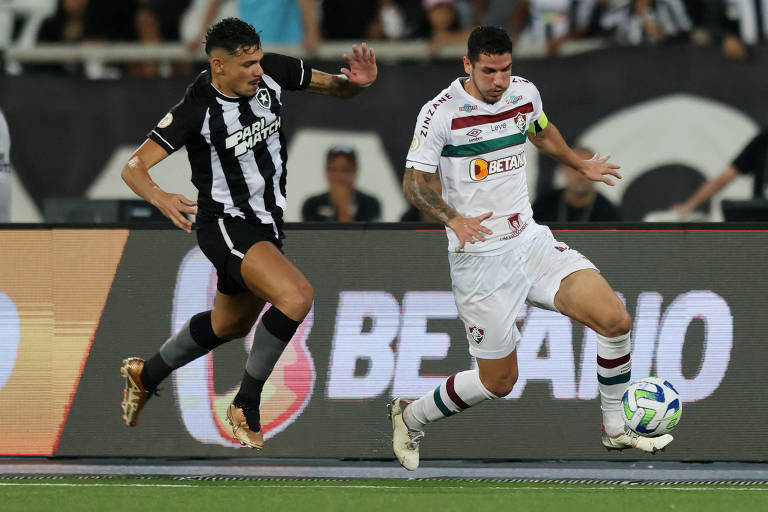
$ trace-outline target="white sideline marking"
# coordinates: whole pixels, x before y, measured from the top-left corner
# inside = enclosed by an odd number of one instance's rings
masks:
[[[430,486],[426,487],[404,486],[352,485],[252,485],[247,484],[241,485],[228,484],[224,485],[165,484],[89,483],[81,483],[9,482],[0,482],[0,486],[81,487],[145,487],[168,488],[260,488],[321,489],[325,488],[342,489],[432,489],[441,490],[464,489],[521,490],[607,490],[614,491],[618,489],[637,490],[693,491],[768,491],[768,488],[750,487],[671,487],[640,485],[622,485],[603,487],[592,487],[581,489],[575,486],[554,486],[492,487],[460,486]]]

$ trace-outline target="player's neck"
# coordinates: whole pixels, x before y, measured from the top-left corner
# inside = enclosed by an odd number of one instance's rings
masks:
[[[471,77],[469,77],[463,81],[462,86],[467,93],[474,98],[479,101],[490,104],[492,104],[495,102],[490,102],[483,97],[475,86],[473,81]]]
[[[239,95],[232,90],[224,86],[215,76],[211,76],[211,85],[221,94],[228,97],[235,99],[239,98]]]

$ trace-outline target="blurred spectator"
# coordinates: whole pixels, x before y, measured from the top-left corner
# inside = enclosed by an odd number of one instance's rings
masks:
[[[723,35],[721,43],[724,56],[731,59],[744,60],[748,57],[747,45],[755,45],[768,39],[768,0],[725,0],[723,16],[724,20]]]
[[[428,22],[430,27],[430,36],[429,51],[431,55],[436,55],[443,44],[460,43],[466,43],[468,38],[470,29],[462,29],[460,23],[457,9],[453,0],[423,0],[422,4],[426,13]]]
[[[362,192],[355,187],[357,176],[357,156],[353,147],[345,145],[336,145],[329,149],[326,159],[326,177],[329,187],[328,192],[307,198],[302,207],[302,221],[372,222],[380,220],[381,214],[380,201],[376,198]]]
[[[11,178],[10,147],[11,143],[9,129],[3,112],[0,109],[0,223],[6,223],[11,222]]]
[[[237,0],[237,16],[253,26],[259,33],[262,43],[291,44],[302,44],[306,51],[313,53],[321,41],[317,9],[315,0]],[[198,36],[188,44],[191,49],[198,49],[224,0],[209,0]]]
[[[37,40],[40,42],[55,42],[76,43],[81,42],[85,33],[86,15],[89,0],[59,0],[55,13],[44,21],[39,31]]]
[[[180,41],[180,20],[182,15],[190,5],[191,0],[137,0],[137,9],[135,21],[139,41],[146,42]]]
[[[384,39],[384,35],[382,23],[379,18],[380,4],[395,8],[396,2],[390,0],[362,2],[358,0],[322,0],[322,34],[325,39],[349,39],[353,40],[368,39]]]
[[[179,40],[179,22],[181,15],[189,5],[190,0],[141,0],[125,1],[103,0],[86,0],[84,23],[82,34],[82,42],[140,42],[146,44],[154,44]],[[153,77],[157,75],[159,67],[156,62],[139,62],[128,64],[124,68],[126,73],[131,76]],[[65,4],[76,0],[61,0]]]
[[[102,42],[136,41],[135,20],[137,9],[137,2],[131,2],[108,0],[88,0],[85,16],[86,20],[83,37],[84,41]]]
[[[404,212],[400,219],[401,222],[427,222],[440,223],[439,220],[421,211],[415,206],[411,204],[408,210]],[[429,187],[440,195],[441,193],[441,184],[439,171],[432,174],[427,174],[425,178]]]
[[[569,4],[569,24],[568,29],[565,33],[558,35],[550,34],[547,40],[547,54],[550,56],[555,56],[559,54],[562,46],[566,41],[587,37],[594,37],[604,35],[604,31],[600,25],[600,20],[605,12],[609,9],[612,0],[570,0]]]
[[[763,199],[768,198],[768,192],[766,188],[768,184],[768,127],[765,127],[748,142],[739,154],[718,176],[705,182],[688,200],[681,204],[673,207],[674,211],[680,219],[684,220],[703,205],[713,196],[725,187],[741,174],[750,174],[754,176],[753,187],[753,199]]]
[[[137,37],[138,41],[147,44],[158,44],[164,42],[180,40],[180,20],[183,13],[189,6],[191,0],[137,0],[137,10],[134,18]],[[153,62],[144,62],[131,66],[132,75],[152,77],[158,75],[158,64]],[[176,66],[178,75],[188,73],[192,66],[177,62]]]
[[[618,210],[606,197],[596,191],[594,182],[585,177],[577,169],[562,165],[558,168],[564,173],[566,187],[555,191],[536,200],[533,206],[534,217],[537,221],[566,222],[617,221],[621,219]],[[588,159],[593,158],[593,152],[580,148],[573,151],[581,158]]]
[[[37,35],[37,42],[44,43],[80,43],[84,39],[86,23],[86,13],[89,0],[58,0],[57,8],[53,15],[44,20]],[[58,73],[66,73],[76,75],[82,74],[82,64],[78,62],[65,62],[58,64],[41,64],[24,66],[27,70],[48,71]]]
[[[615,31],[615,38],[620,44],[633,45],[638,45],[646,43],[657,43],[685,37],[692,30],[692,24],[682,0],[620,0],[615,3],[614,7],[607,11],[602,19],[602,28]]]
[[[472,0],[473,12],[473,18],[472,22],[474,26],[485,25],[500,27],[504,28],[509,27],[512,21],[513,12],[518,4],[529,4],[527,0]],[[529,5],[524,7],[529,10]]]
[[[738,25],[738,33],[742,41],[749,45],[753,45],[768,39],[768,0],[725,0],[726,10],[725,15],[727,20]]]

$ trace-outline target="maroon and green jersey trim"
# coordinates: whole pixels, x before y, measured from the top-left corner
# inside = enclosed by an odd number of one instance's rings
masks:
[[[451,157],[455,157],[472,156],[490,152],[525,143],[527,137],[523,134],[519,133],[508,136],[500,137],[492,140],[460,145],[445,145],[440,156]]]
[[[497,123],[514,117],[519,113],[533,113],[533,106],[531,103],[527,103],[518,107],[495,114],[481,115],[473,115],[454,118],[451,123],[451,130],[460,129],[484,124]]]

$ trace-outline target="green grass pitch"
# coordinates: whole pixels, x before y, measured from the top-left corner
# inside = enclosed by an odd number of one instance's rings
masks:
[[[460,511],[588,512],[709,511],[747,512],[768,510],[768,485],[686,484],[635,485],[566,483],[493,482],[466,480],[402,480],[390,479],[333,481],[293,480],[193,480],[158,478],[0,478],[0,510],[5,512],[66,511],[218,511],[355,511],[364,512],[387,511],[405,512]]]

